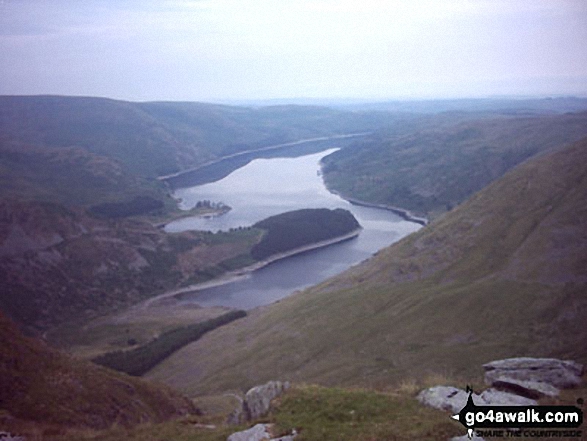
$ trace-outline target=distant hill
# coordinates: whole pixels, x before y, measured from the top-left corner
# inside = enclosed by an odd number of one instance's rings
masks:
[[[459,111],[470,112],[490,112],[506,114],[527,114],[579,112],[587,110],[587,98],[569,96],[568,97],[524,98],[508,97],[448,99],[415,100],[368,102],[342,102],[332,106],[345,109],[362,110],[374,110],[394,112],[427,113],[431,114],[435,113]]]
[[[14,197],[58,202],[70,205],[86,205],[124,200],[139,196],[165,198],[164,184],[154,181],[156,177],[188,169],[218,158],[239,152],[307,138],[344,133],[369,131],[386,123],[386,117],[379,113],[356,113],[319,107],[279,106],[257,109],[200,103],[162,102],[137,103],[98,98],[49,96],[0,96],[0,186],[5,194]]]
[[[587,138],[577,143],[523,163],[435,222],[380,252],[369,260],[319,285],[250,314],[246,319],[213,332],[175,354],[148,374],[149,378],[162,380],[191,394],[198,394],[251,386],[276,377],[298,382],[385,387],[398,381],[421,378],[433,372],[457,378],[477,378],[479,365],[490,360],[513,356],[552,356],[586,362],[587,352],[587,229]]]
[[[452,121],[448,115],[425,118],[409,124],[392,130],[380,131],[358,141],[353,145],[328,156],[323,161],[324,178],[328,187],[348,197],[370,202],[405,208],[418,214],[434,217],[458,205],[515,166],[530,158],[587,136],[587,112],[574,114],[512,117],[482,115],[476,120],[459,120],[459,115],[452,115]]]
[[[429,114],[436,114],[446,112],[462,111],[467,112],[484,112],[517,114],[530,113],[534,114],[543,113],[554,113],[577,112],[587,110],[587,98],[568,96],[566,97],[545,97],[541,98],[519,97],[464,98],[460,99],[428,99],[384,100],[372,101],[356,98],[338,99],[302,98],[262,100],[236,101],[228,104],[247,106],[268,106],[292,104],[301,105],[324,106],[346,110],[361,111],[375,111]]]
[[[27,424],[35,425],[33,432],[42,433],[44,428],[59,434],[57,427],[105,429],[114,426],[128,427],[143,423],[164,421],[197,411],[192,403],[177,393],[161,385],[152,384],[82,361],[74,359],[49,347],[37,340],[23,336],[12,322],[0,312],[0,397],[0,407],[3,419],[2,430],[10,430],[13,425],[19,433],[26,432]]]

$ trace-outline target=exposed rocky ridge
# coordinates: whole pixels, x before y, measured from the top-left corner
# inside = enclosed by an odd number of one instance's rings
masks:
[[[0,347],[0,409],[19,420],[73,427],[107,428],[114,424],[125,426],[132,426],[140,423],[165,421],[171,418],[189,414],[196,411],[191,401],[162,385],[155,385],[85,362],[79,361],[48,347],[38,340],[23,337],[12,322],[0,312],[0,336],[3,343]]]

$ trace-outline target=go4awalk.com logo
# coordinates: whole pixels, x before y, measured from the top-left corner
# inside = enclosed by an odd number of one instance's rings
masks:
[[[581,437],[583,431],[578,429],[583,424],[583,414],[581,409],[575,406],[564,405],[558,406],[502,406],[490,405],[476,406],[473,401],[473,391],[468,387],[469,396],[466,404],[460,412],[451,417],[465,426],[470,440],[474,434],[480,436],[503,437],[541,437],[550,438],[573,437]]]

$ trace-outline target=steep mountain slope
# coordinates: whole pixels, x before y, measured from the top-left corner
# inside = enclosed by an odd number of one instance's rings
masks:
[[[130,426],[147,422],[157,422],[194,412],[195,408],[189,400],[161,385],[154,385],[89,363],[76,360],[46,346],[39,341],[22,336],[13,323],[0,313],[0,396],[0,407],[3,417],[3,429],[10,429],[10,425],[17,425],[22,430],[23,421],[29,421],[36,425],[63,425],[69,427],[107,428],[113,425]]]
[[[577,141],[587,135],[587,112],[574,114],[510,117],[480,117],[476,120],[414,127],[410,132],[395,131],[379,132],[325,158],[323,168],[325,180],[328,186],[348,197],[405,208],[422,215],[437,215],[459,204],[513,167],[530,158],[554,148]]]
[[[490,360],[511,356],[554,356],[587,362],[587,296],[587,169],[587,138],[577,143],[522,164],[437,221],[379,253],[368,261],[318,286],[251,313],[246,319],[214,332],[172,356],[149,373],[148,377],[165,381],[191,394],[247,387],[275,378],[332,385],[385,386],[401,379],[422,377],[433,372],[468,378],[476,377],[479,365]]]

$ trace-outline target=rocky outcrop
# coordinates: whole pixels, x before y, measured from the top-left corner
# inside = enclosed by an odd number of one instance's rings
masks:
[[[269,429],[269,425],[265,424],[258,424],[246,430],[234,433],[227,438],[227,441],[266,441],[272,438]]]
[[[452,413],[458,413],[466,404],[468,397],[468,393],[461,389],[450,386],[435,386],[421,391],[417,398],[422,404],[441,410],[448,411]],[[476,404],[480,402],[480,396],[474,393],[473,399]]]
[[[423,390],[417,397],[418,401],[427,406],[457,414],[465,405],[469,394],[464,390],[449,386],[436,386],[431,388]],[[473,402],[477,405],[537,405],[536,401],[528,398],[519,396],[514,394],[497,390],[492,388],[484,391],[480,394],[473,394]]]
[[[523,406],[538,405],[537,401],[511,393],[490,388],[482,392],[480,396],[481,400],[480,405],[489,405],[512,406]]]
[[[584,371],[583,365],[572,361],[547,358],[529,358],[525,357],[494,361],[483,365],[485,371],[485,382],[492,387],[479,394],[472,393],[472,398],[475,405],[522,406],[538,405],[536,399],[546,396],[553,397],[559,395],[559,388],[568,388],[577,387],[581,382],[581,377]],[[463,390],[450,386],[434,386],[420,392],[417,397],[418,401],[427,406],[457,414],[465,407],[469,393]],[[451,441],[458,441],[468,439],[467,434],[462,437],[451,438]]]
[[[273,426],[270,424],[257,424],[249,429],[239,432],[234,433],[227,438],[227,441],[293,441],[298,434],[294,431],[292,434],[277,438],[272,438],[271,430]]]
[[[271,381],[266,384],[254,387],[247,392],[240,406],[235,409],[228,419],[228,424],[238,424],[249,421],[255,420],[267,414],[270,408],[271,401],[280,395],[291,386],[289,382]]]
[[[263,416],[268,413],[271,401],[280,395],[290,387],[289,382],[271,381],[263,385],[254,387],[247,392],[243,403],[248,420],[254,420]]]
[[[554,388],[560,389],[577,387],[581,382],[581,376],[583,372],[583,366],[573,361],[548,358],[535,358],[523,357],[494,361],[483,365],[485,372],[485,382],[493,386],[511,390],[518,393],[523,393],[540,396],[555,396],[559,394]]]
[[[504,376],[505,377],[500,377],[492,381],[491,384],[498,389],[508,391],[528,398],[535,399],[547,396],[548,397],[553,397],[558,396],[560,390],[550,384],[542,382],[516,379]]]

